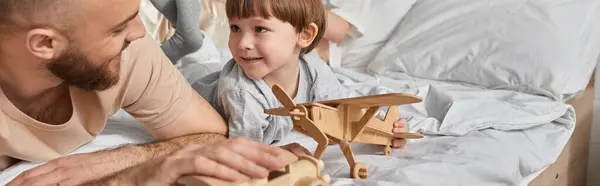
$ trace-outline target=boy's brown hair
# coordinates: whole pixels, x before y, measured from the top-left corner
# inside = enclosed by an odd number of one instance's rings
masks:
[[[241,19],[256,16],[260,16],[266,19],[270,18],[272,16],[278,19],[291,24],[295,28],[297,33],[301,33],[305,29],[312,23],[316,24],[318,28],[318,32],[314,40],[308,47],[301,49],[300,56],[310,52],[317,46],[325,31],[326,25],[326,12],[325,8],[320,0],[227,0],[226,5],[226,11],[228,19],[237,18]]]

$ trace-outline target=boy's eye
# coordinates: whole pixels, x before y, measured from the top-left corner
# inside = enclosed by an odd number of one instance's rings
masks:
[[[262,27],[256,27],[255,30],[255,32],[260,33],[266,32],[268,30],[266,28]]]
[[[240,32],[240,28],[236,25],[231,25],[230,28],[231,32]]]

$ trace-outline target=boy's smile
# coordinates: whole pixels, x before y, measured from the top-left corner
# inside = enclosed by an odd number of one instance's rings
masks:
[[[261,57],[241,57],[242,60],[246,62],[252,62],[250,63],[255,62],[256,62],[265,58]]]

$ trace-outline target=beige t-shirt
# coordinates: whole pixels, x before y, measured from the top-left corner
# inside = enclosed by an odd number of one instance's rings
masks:
[[[39,122],[28,116],[15,107],[6,97],[0,88],[0,157],[7,156],[28,161],[44,161],[54,159],[72,151],[83,144],[90,141],[104,129],[107,118],[122,108],[144,124],[147,129],[151,130],[171,124],[188,106],[193,91],[181,74],[172,64],[149,35],[144,38],[134,41],[122,54],[120,81],[117,85],[106,91],[87,91],[73,87],[69,88],[73,106],[73,114],[69,121],[60,125],[52,125]]]

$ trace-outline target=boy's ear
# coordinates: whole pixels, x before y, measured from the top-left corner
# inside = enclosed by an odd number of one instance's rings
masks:
[[[314,40],[316,37],[318,32],[320,31],[318,27],[315,23],[310,23],[307,28],[302,31],[299,35],[298,46],[301,48],[305,48],[311,45]]]

